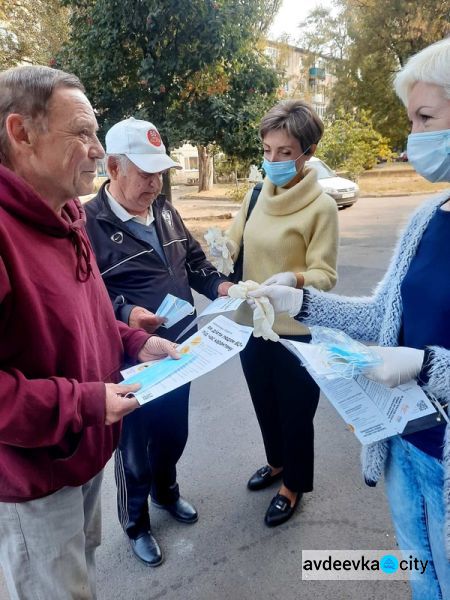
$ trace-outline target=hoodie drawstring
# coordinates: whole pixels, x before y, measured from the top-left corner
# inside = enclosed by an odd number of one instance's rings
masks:
[[[92,272],[91,259],[92,254],[88,243],[80,230],[84,225],[83,221],[80,220],[75,222],[70,225],[71,240],[75,248],[77,258],[76,277],[79,282],[86,282],[89,278]]]

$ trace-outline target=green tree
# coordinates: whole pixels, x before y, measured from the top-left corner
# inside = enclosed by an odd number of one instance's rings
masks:
[[[351,177],[356,179],[363,170],[372,168],[376,163],[378,157],[389,158],[390,154],[388,140],[375,130],[369,116],[365,111],[355,112],[345,112],[341,109],[334,119],[326,125],[324,135],[318,147],[317,156],[324,159],[332,168],[347,171]]]
[[[225,69],[222,87],[218,86],[205,90],[200,86],[188,100],[180,99],[170,114],[175,115],[180,125],[177,130],[184,140],[197,145],[199,150],[199,189],[209,189],[212,176],[211,159],[218,147],[234,162],[249,164],[258,161],[261,154],[261,144],[258,134],[259,122],[263,114],[275,103],[279,84],[279,78],[262,53],[257,50],[248,50],[235,58]]]
[[[332,58],[337,82],[330,107],[331,113],[341,107],[347,112],[357,108],[367,110],[371,115],[375,128],[395,146],[402,147],[408,131],[408,123],[404,108],[396,97],[392,87],[392,77],[409,57],[431,43],[445,37],[449,32],[450,0],[354,0],[336,0],[337,14],[331,13],[327,15],[325,10],[314,11],[301,26],[301,39],[307,46]]]
[[[157,0],[65,0],[72,10],[71,26],[74,34],[60,56],[60,64],[78,74],[86,87],[89,96],[98,111],[99,121],[103,131],[119,120],[130,115],[150,120],[159,127],[168,150],[183,141],[188,141],[204,148],[217,141],[220,133],[208,127],[209,135],[205,135],[206,128],[198,128],[198,135],[188,130],[186,118],[194,115],[194,108],[211,96],[211,105],[216,106],[222,93],[227,96],[237,56],[254,47],[267,26],[268,18],[279,6],[280,0],[169,0],[163,3]]]
[[[26,63],[49,65],[64,41],[68,38],[69,26],[69,19],[68,10],[62,6],[60,0],[0,0],[0,70]]]

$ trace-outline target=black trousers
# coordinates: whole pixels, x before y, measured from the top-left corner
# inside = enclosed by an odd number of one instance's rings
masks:
[[[176,501],[180,495],[176,481],[176,465],[185,447],[188,436],[188,412],[190,383],[171,392],[146,404],[128,415],[124,418],[120,442],[115,454],[115,475],[117,487],[117,504],[119,520],[124,530],[130,538],[135,538],[150,529],[148,502],[149,494],[157,503],[166,504]]]
[[[318,404],[320,390],[306,370],[295,356],[280,344],[258,338],[251,337],[246,347],[240,354],[243,369],[262,434],[268,463],[275,468],[283,467],[283,481],[287,488],[295,492],[310,492],[313,488],[314,448],[314,435],[313,420]],[[306,342],[310,341],[310,336],[282,336],[288,339]]]

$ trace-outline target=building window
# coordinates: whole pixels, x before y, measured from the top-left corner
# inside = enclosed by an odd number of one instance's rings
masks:
[[[198,157],[194,156],[190,156],[192,157],[186,157],[185,160],[185,169],[188,170],[198,170]]]

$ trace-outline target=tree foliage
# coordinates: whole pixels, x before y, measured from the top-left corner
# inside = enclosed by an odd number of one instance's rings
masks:
[[[69,21],[68,10],[62,6],[60,0],[0,0],[0,69],[5,69],[24,63],[42,64],[46,65],[51,64],[52,60],[68,36],[69,28]]]
[[[184,141],[203,146],[214,143],[230,147],[230,133],[233,128],[242,137],[236,150],[242,147],[247,125],[268,104],[262,101],[272,95],[277,85],[276,76],[265,60],[259,42],[281,0],[167,0],[163,3],[156,0],[65,0],[72,8],[72,30],[76,32],[60,56],[60,64],[76,73],[85,84],[89,97],[98,110],[100,123],[104,130],[119,120],[130,115],[150,120],[157,125],[170,148]]]
[[[317,156],[324,159],[332,168],[343,170],[348,172],[352,178],[356,178],[363,170],[372,168],[376,164],[377,158],[389,159],[391,153],[389,149],[389,141],[376,131],[369,116],[365,111],[355,112],[346,112],[339,110],[335,118],[326,125],[324,135],[318,147]]]
[[[356,107],[369,112],[375,127],[381,134],[389,139],[392,146],[402,147],[408,131],[408,123],[404,108],[396,97],[392,87],[392,78],[409,57],[433,42],[443,38],[449,33],[450,0],[354,0],[336,0],[337,14],[321,9],[313,12],[301,26],[301,43],[331,58],[337,80],[330,106],[331,113],[342,107],[347,113]]]

